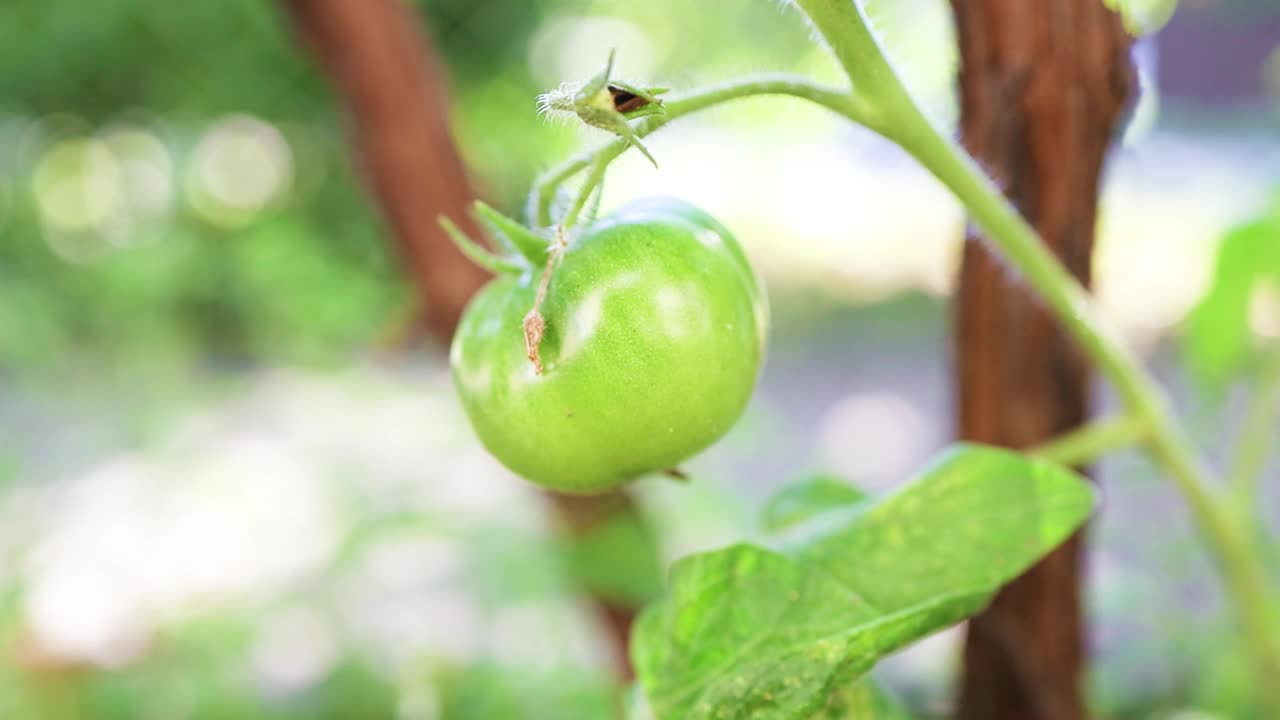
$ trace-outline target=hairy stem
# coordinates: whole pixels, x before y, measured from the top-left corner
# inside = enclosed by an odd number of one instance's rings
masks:
[[[636,136],[643,138],[676,119],[732,100],[765,95],[786,95],[808,100],[863,124],[871,125],[874,115],[866,105],[843,90],[825,87],[803,77],[777,74],[742,77],[734,81],[668,97],[664,99],[665,114],[648,116],[634,124]],[[577,173],[597,163],[599,167],[606,166],[630,146],[629,140],[618,138],[577,156],[546,172],[535,182],[529,201],[528,212],[530,220],[540,227],[552,225],[551,209],[558,187]]]
[[[933,129],[917,110],[912,121],[900,122],[895,133],[900,144],[932,172],[959,197],[975,221],[1010,265],[1054,312],[1075,341],[1106,376],[1123,399],[1128,410],[1148,427],[1148,451],[1170,476],[1186,500],[1199,530],[1213,553],[1251,650],[1261,693],[1268,694],[1268,706],[1280,714],[1280,697],[1273,679],[1280,676],[1280,639],[1266,601],[1270,594],[1259,548],[1243,531],[1231,505],[1211,492],[1216,483],[1210,470],[1192,453],[1191,445],[1172,412],[1164,392],[1102,318],[1090,296],[1049,251],[993,183],[959,147]]]
[[[566,228],[572,227],[576,222],[580,214],[588,203],[593,193],[602,184],[609,162],[602,156],[596,159],[589,174],[583,183],[573,203],[566,213],[561,223]]]
[[[1256,676],[1258,696],[1272,715],[1280,716],[1280,690],[1274,680],[1280,676],[1280,635],[1268,604],[1270,593],[1260,549],[1238,519],[1234,504],[1211,491],[1215,483],[1211,471],[1192,453],[1191,445],[1171,411],[1164,392],[1099,313],[1091,297],[1043,243],[996,186],[955,142],[943,136],[926,118],[898,78],[854,0],[794,0],[827,42],[860,93],[892,120],[880,131],[915,157],[960,199],[972,217],[1004,259],[1052,310],[1081,349],[1099,367],[1123,399],[1129,413],[1146,427],[1149,453],[1164,468],[1187,501],[1196,524],[1213,553],[1242,630]]]

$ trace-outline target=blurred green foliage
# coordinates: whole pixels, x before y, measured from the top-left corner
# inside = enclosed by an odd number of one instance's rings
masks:
[[[1263,322],[1277,322],[1274,316],[1280,313],[1280,297],[1258,296],[1258,292],[1269,286],[1273,292],[1280,292],[1280,200],[1257,217],[1230,230],[1221,241],[1208,290],[1188,318],[1185,336],[1184,351],[1189,367],[1206,388],[1220,390],[1256,358],[1261,345],[1251,324],[1251,315],[1269,312],[1272,318]]]
[[[558,672],[547,675],[516,668],[487,664],[477,665],[444,673],[436,679],[440,692],[440,718],[450,720],[559,720],[563,718],[580,718],[584,720],[608,720],[617,716],[620,700],[616,693],[590,675],[577,672]]]
[[[272,361],[333,365],[394,332],[411,301],[385,237],[346,160],[341,113],[310,57],[299,47],[279,6],[252,0],[189,5],[151,0],[105,0],[88,13],[75,3],[17,0],[0,9],[0,41],[9,60],[0,71],[0,234],[0,367],[28,378],[92,370],[106,376],[212,363]],[[799,23],[777,23],[778,9],[767,3],[742,3],[713,14],[679,3],[641,4],[580,0],[428,0],[418,3],[424,25],[445,57],[456,96],[453,126],[483,194],[509,209],[516,209],[536,172],[580,143],[578,131],[539,120],[533,98],[573,68],[602,61],[608,48],[620,44],[644,72],[683,84],[741,70],[765,57],[786,58],[783,66],[806,62],[815,53]],[[200,147],[211,129],[231,115],[249,116],[277,130],[287,145],[284,188],[245,214],[203,204],[199,180],[207,168]],[[129,157],[107,155],[105,174],[94,175],[84,152],[56,171],[44,191],[33,182],[49,152],[121,128],[142,132],[162,149],[147,170],[163,174],[161,208],[130,214]],[[90,187],[66,207],[62,180]],[[98,206],[91,192],[108,193],[115,205]],[[49,215],[72,212],[70,231]],[[251,180],[263,170],[251,164],[238,170]],[[684,43],[692,35],[716,42]]]

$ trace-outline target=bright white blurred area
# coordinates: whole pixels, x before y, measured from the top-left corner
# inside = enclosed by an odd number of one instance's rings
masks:
[[[816,287],[853,303],[874,302],[909,290],[945,296],[953,285],[963,222],[961,207],[935,179],[887,142],[804,106],[778,115],[784,128],[725,125],[725,111],[674,126],[649,141],[662,166],[657,170],[633,154],[618,161],[606,186],[605,208],[648,194],[677,194],[707,209],[736,231],[777,293]],[[1155,129],[1120,149],[1112,159],[1104,193],[1094,266],[1095,290],[1104,311],[1137,346],[1145,348],[1176,325],[1205,289],[1213,252],[1225,228],[1260,208],[1280,175],[1280,139],[1261,135],[1207,136]],[[59,139],[43,148],[30,181],[48,247],[68,262],[92,262],[153,233],[142,232],[169,214],[177,188],[172,152],[152,129],[115,125],[95,134]],[[202,134],[186,164],[184,191],[191,208],[209,224],[240,228],[289,192],[293,163],[289,142],[277,127],[248,116],[236,115],[217,121]]]
[[[777,293],[818,287],[849,303],[872,303],[907,291],[946,296],[954,282],[964,218],[960,206],[936,180],[888,142],[794,99],[750,99],[680,121],[647,141],[661,162],[657,170],[635,152],[615,163],[606,184],[605,210],[639,195],[675,194],[704,207],[736,231]],[[1225,228],[1259,210],[1280,177],[1280,137],[1258,131],[1192,130],[1160,126],[1153,70],[1156,47],[1144,41],[1134,52],[1145,89],[1128,123],[1123,145],[1112,155],[1106,178],[1094,264],[1094,287],[1103,310],[1131,342],[1143,350],[1174,328],[1205,289],[1212,253]],[[58,116],[34,122],[37,153],[30,184],[50,249],[69,262],[93,262],[140,238],[158,236],[141,231],[167,216],[179,195],[205,223],[228,230],[240,229],[289,196],[295,182],[297,152],[281,128],[249,114],[233,113],[195,129],[190,153],[179,160],[161,131],[141,123],[116,123],[94,130],[77,119]],[[530,72],[544,79],[585,77],[597,72],[611,48],[619,49],[619,72],[626,77],[648,77],[674,41],[670,27],[644,28],[628,20],[602,15],[563,16],[542,26],[529,45]],[[919,0],[901,5],[871,3],[870,13],[885,30],[886,43],[903,62],[899,68],[941,128],[955,124],[954,53],[936,50],[955,43],[944,2]],[[829,58],[814,60],[816,74],[832,70]],[[587,129],[585,143],[598,142],[604,134]]]
[[[789,134],[773,128],[730,128],[694,121],[657,136],[649,142],[661,165],[658,171],[634,156],[621,160],[606,189],[606,207],[646,194],[674,194],[689,199],[723,220],[747,247],[776,293],[815,286],[853,302],[871,302],[908,290],[946,296],[953,285],[964,220],[960,206],[936,180],[884,141],[805,108],[795,110],[802,131]],[[1207,136],[1156,130],[1122,148],[1112,157],[1104,193],[1094,263],[1094,288],[1103,309],[1132,343],[1144,349],[1173,329],[1205,290],[1215,249],[1226,229],[1259,211],[1280,176],[1280,138],[1258,134]]]
[[[335,376],[281,370],[260,374],[239,397],[190,414],[162,442],[144,452],[123,452],[101,458],[79,472],[0,497],[0,549],[0,557],[21,561],[0,563],[0,586],[21,580],[28,644],[45,660],[115,667],[133,660],[159,640],[165,629],[211,612],[252,611],[257,623],[249,663],[264,688],[287,694],[320,680],[342,652],[357,649],[376,658],[392,673],[428,661],[492,658],[530,668],[550,668],[567,661],[585,668],[609,663],[585,609],[567,600],[551,562],[542,589],[503,588],[503,574],[513,561],[503,540],[482,541],[489,527],[513,542],[509,549],[548,553],[549,531],[538,495],[491,460],[472,440],[442,370],[418,370],[399,375],[367,367]],[[492,593],[520,598],[524,601],[499,603]],[[489,588],[475,576],[490,574]]]

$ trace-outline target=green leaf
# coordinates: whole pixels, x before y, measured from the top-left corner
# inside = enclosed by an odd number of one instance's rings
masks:
[[[1149,35],[1158,31],[1169,21],[1177,7],[1177,0],[1105,0],[1106,5],[1123,16],[1125,26],[1129,33],[1138,37]]]
[[[1280,215],[1272,215],[1238,227],[1228,233],[1222,241],[1209,289],[1188,317],[1184,341],[1184,351],[1189,368],[1198,381],[1211,388],[1220,388],[1247,364],[1252,352],[1252,336],[1249,324],[1249,307],[1252,294],[1259,281],[1266,276],[1280,277]]]
[[[776,532],[791,527],[825,511],[855,504],[868,496],[863,490],[833,475],[820,474],[784,487],[769,500],[764,510],[762,521],[765,531]]]
[[[1000,449],[961,445],[950,450],[912,482],[883,497],[814,516],[809,522],[793,527],[788,547],[778,550],[743,544],[682,559],[674,568],[669,596],[643,613],[633,634],[633,659],[656,719],[803,720],[825,707],[834,688],[844,688],[888,654],[981,610],[1000,586],[1015,577],[1076,530],[1091,512],[1095,498],[1087,483],[1065,468]]]
[[[831,689],[856,679],[880,657],[937,628],[948,626],[980,608],[987,596],[973,593],[935,598],[912,607],[889,610],[873,606],[817,568],[808,567],[780,553],[746,544],[688,558],[674,568],[671,596],[642,615],[634,636],[634,660],[657,720],[672,718],[780,720],[805,718],[822,707]]]
[[[870,679],[864,678],[842,690],[832,694],[825,707],[807,720],[910,720],[911,716],[898,702]]]

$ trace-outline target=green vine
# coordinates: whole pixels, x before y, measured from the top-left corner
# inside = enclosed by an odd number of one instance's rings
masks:
[[[665,113],[647,117],[635,123],[633,130],[637,137],[643,138],[678,118],[728,102],[750,97],[771,95],[796,97],[813,102],[859,123],[870,126],[874,115],[865,104],[845,91],[820,85],[802,77],[782,74],[767,74],[747,77],[702,89],[671,96],[664,101]],[[529,219],[541,228],[553,225],[552,208],[558,187],[576,174],[590,167],[605,168],[632,144],[628,138],[618,138],[592,150],[583,153],[546,172],[536,180],[530,195],[528,209]],[[592,182],[588,180],[579,200],[589,194]]]

